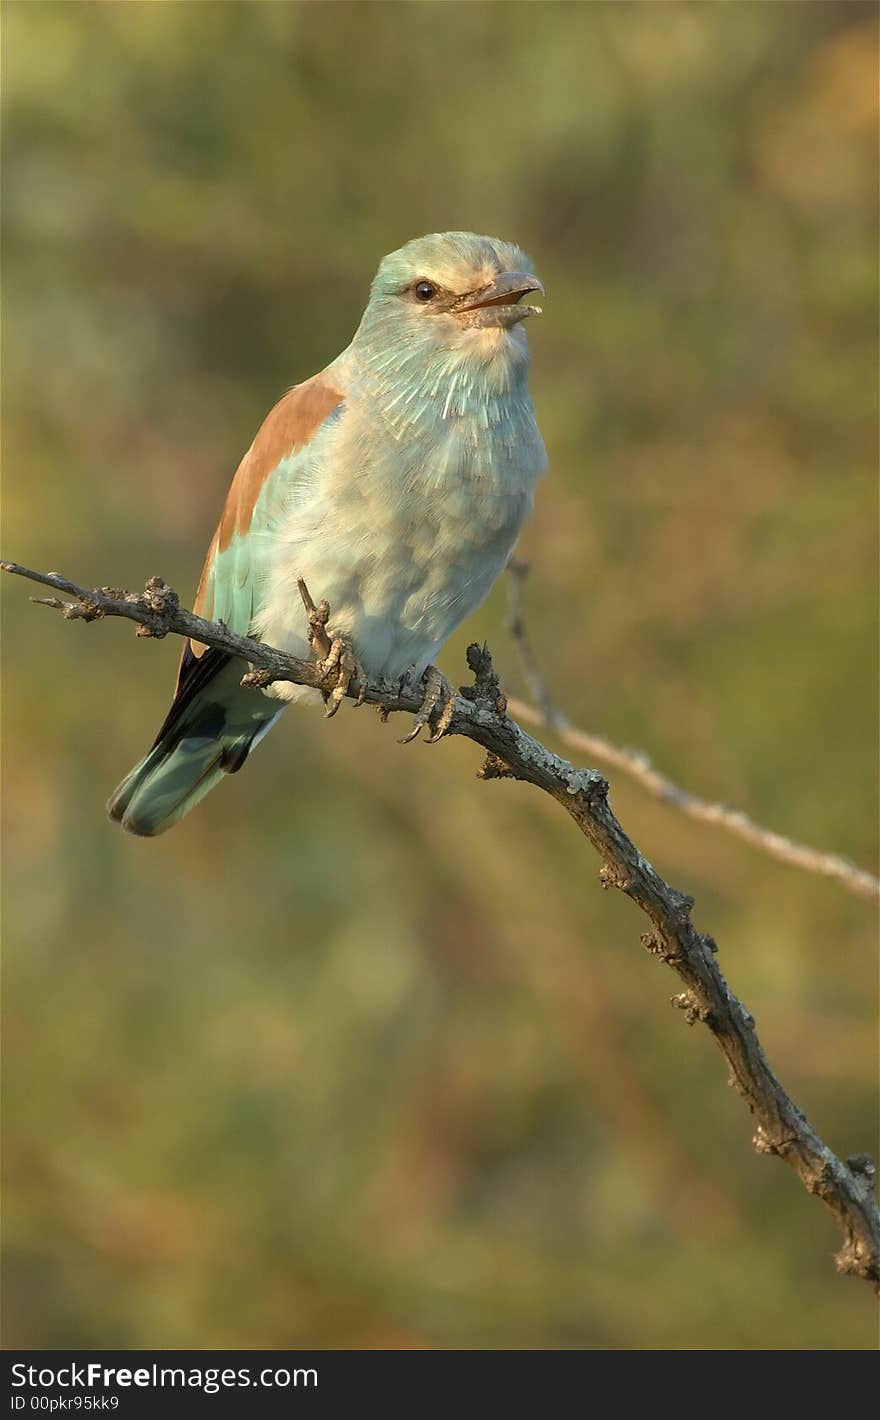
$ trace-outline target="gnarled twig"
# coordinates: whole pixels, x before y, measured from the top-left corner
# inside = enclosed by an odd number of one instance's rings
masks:
[[[693,899],[667,884],[628,837],[609,806],[607,781],[596,770],[576,768],[531,737],[511,718],[487,649],[472,645],[467,653],[475,684],[461,689],[448,731],[471,739],[488,752],[479,776],[485,779],[513,777],[542,788],[563,806],[602,858],[601,884],[620,889],[644,911],[651,927],[640,939],[648,951],[675,972],[685,988],[671,999],[690,1023],[703,1022],[727,1060],[731,1078],[756,1120],[753,1143],[758,1152],[777,1155],[792,1167],[809,1193],[817,1195],[835,1219],[845,1239],[836,1259],[838,1270],[865,1278],[880,1289],[880,1218],[874,1196],[874,1166],[864,1154],[841,1160],[828,1148],[777,1080],[760,1045],[752,1016],[730,990],[718,966],[714,939],[697,931],[691,919]],[[44,599],[70,619],[91,620],[118,615],[138,623],[138,635],[161,636],[174,632],[230,653],[266,673],[260,680],[285,680],[323,690],[332,689],[335,672],[328,678],[316,666],[205,620],[182,608],[175,593],[158,578],[152,578],[141,595],[105,588],[88,591],[58,575],[35,572],[5,561],[0,568],[67,593],[75,600]],[[417,711],[420,698],[415,690],[382,683],[359,686],[354,682],[349,693],[391,711]]]
[[[717,801],[706,800],[680,787],[654,766],[648,756],[640,750],[625,748],[574,726],[557,706],[543,676],[527,631],[523,609],[522,586],[529,569],[521,560],[508,563],[508,627],[514,640],[533,705],[511,696],[508,703],[512,713],[529,724],[547,727],[569,746],[623,771],[659,800],[678,809],[691,818],[723,828],[777,860],[815,874],[832,878],[857,895],[880,898],[880,879],[841,856],[803,844],[761,825],[744,812]]]

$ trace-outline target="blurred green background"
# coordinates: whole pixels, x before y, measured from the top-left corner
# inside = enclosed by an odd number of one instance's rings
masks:
[[[777,829],[871,865],[875,860],[876,7],[858,3],[7,3],[5,17],[5,555],[91,583],[137,586],[158,571],[189,599],[233,469],[271,402],[336,355],[354,332],[378,258],[417,233],[462,227],[518,241],[548,286],[544,318],[530,326],[534,396],[553,465],[524,540],[531,630],[574,722],[645,750],[690,789],[731,801]],[[870,1289],[834,1274],[835,1227],[785,1168],[752,1153],[750,1120],[710,1039],[667,1006],[676,981],[638,946],[644,922],[627,900],[599,890],[598,861],[554,803],[523,785],[477,783],[474,745],[399,748],[402,721],[292,711],[252,762],[167,838],[135,842],[104,821],[104,798],[151,740],[168,706],[178,646],[137,641],[123,625],[67,626],[6,585],[6,1346],[873,1347]],[[696,904],[784,1082],[840,1153],[874,1148],[875,908],[680,817],[613,775],[612,802],[642,849]],[[501,586],[443,654],[446,672],[461,679],[467,640],[487,637],[510,690],[522,692]]]

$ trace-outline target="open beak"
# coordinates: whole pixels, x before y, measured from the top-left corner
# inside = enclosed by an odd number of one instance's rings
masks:
[[[501,274],[486,287],[459,297],[452,309],[456,315],[467,315],[469,325],[509,327],[532,314],[541,314],[541,307],[518,304],[523,296],[536,291],[544,294],[543,284],[535,277],[523,272],[507,272]]]

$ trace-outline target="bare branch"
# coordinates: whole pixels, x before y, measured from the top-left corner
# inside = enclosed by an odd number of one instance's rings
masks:
[[[485,779],[516,778],[540,787],[560,803],[602,858],[601,884],[621,890],[643,910],[651,926],[640,938],[647,951],[674,971],[685,988],[671,999],[688,1021],[704,1023],[727,1061],[731,1079],[755,1118],[754,1146],[759,1153],[779,1156],[797,1173],[807,1191],[818,1196],[837,1223],[845,1239],[836,1259],[838,1270],[865,1278],[880,1290],[880,1218],[874,1196],[874,1166],[865,1154],[841,1160],[828,1148],[786,1092],[771,1069],[757,1036],[754,1019],[730,990],[718,966],[714,939],[697,931],[690,917],[694,900],[666,883],[628,837],[609,806],[607,781],[596,770],[575,768],[531,737],[511,718],[487,649],[472,645],[467,654],[475,684],[461,689],[448,730],[471,739],[488,751],[480,776]],[[242,659],[272,680],[285,680],[327,691],[343,672],[338,668],[328,676],[316,666],[206,621],[181,608],[175,593],[159,578],[152,578],[142,595],[106,588],[88,591],[55,574],[41,574],[7,561],[0,568],[72,595],[74,602],[46,599],[70,619],[94,620],[117,615],[139,623],[139,634],[162,637],[170,632],[192,638]],[[392,711],[417,711],[419,691],[381,683],[359,686],[353,681],[349,694]]]
[[[719,826],[781,862],[833,879],[855,894],[880,899],[880,879],[840,855],[807,846],[761,825],[744,812],[717,801],[708,801],[680,787],[654,766],[648,756],[640,750],[625,748],[574,726],[557,706],[541,672],[527,629],[523,609],[522,586],[530,568],[524,562],[512,561],[508,564],[508,627],[516,646],[533,705],[515,697],[508,698],[511,712],[526,723],[551,729],[566,745],[619,769],[634,779],[655,798],[678,809],[694,820]]]

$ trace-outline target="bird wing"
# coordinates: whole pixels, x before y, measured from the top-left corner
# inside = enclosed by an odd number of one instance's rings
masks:
[[[290,390],[270,411],[234,476],[218,527],[210,544],[194,602],[193,611],[209,620],[221,621],[238,634],[248,635],[256,609],[260,587],[271,545],[271,533],[296,469],[296,459],[344,403],[344,395],[325,374],[320,374]],[[178,673],[175,706],[203,687],[205,681],[229,659],[222,653],[210,651],[200,643],[187,640],[184,644]]]

